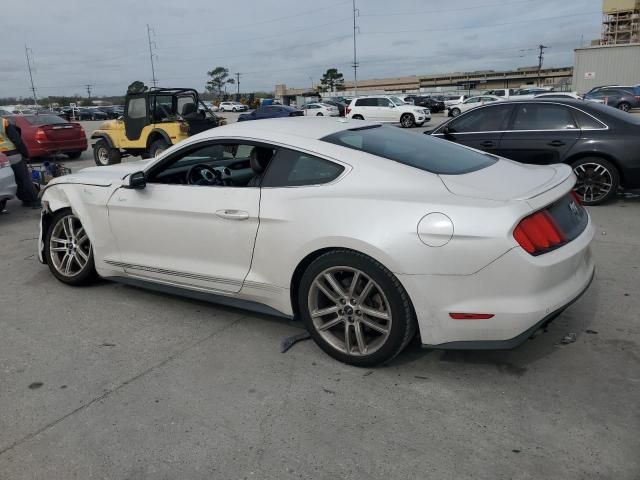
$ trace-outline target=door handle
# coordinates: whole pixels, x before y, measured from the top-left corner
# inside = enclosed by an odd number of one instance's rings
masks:
[[[565,142],[558,140],[554,140],[550,142],[547,144],[550,146],[558,147],[566,145],[565,144]]]
[[[221,218],[231,220],[247,220],[249,217],[249,213],[245,211],[228,209],[220,210],[216,211],[216,215]]]
[[[479,144],[483,147],[491,147],[495,146],[495,143],[492,141],[484,141]]]

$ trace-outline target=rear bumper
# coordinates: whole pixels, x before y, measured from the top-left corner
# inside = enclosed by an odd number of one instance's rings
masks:
[[[7,200],[12,198],[16,195],[17,187],[12,168],[5,167],[0,169],[0,200]]]
[[[589,245],[593,237],[594,230],[590,221],[584,232],[573,241],[554,251],[535,257],[528,254],[520,247],[515,247],[476,273],[469,275],[397,275],[409,294],[416,312],[423,344],[436,348],[499,349],[512,348],[528,338],[542,325],[550,321],[584,293],[593,279],[595,268]],[[450,317],[451,312],[493,314],[493,318],[482,320],[455,320]]]
[[[56,153],[62,153],[84,151],[88,149],[88,143],[86,138],[81,139],[58,141],[51,141],[32,143],[28,145],[28,150],[31,157],[44,156]]]

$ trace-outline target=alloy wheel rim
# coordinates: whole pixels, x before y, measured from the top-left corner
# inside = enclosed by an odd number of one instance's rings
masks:
[[[574,189],[583,200],[587,202],[593,202],[598,201],[606,197],[611,191],[613,184],[613,180],[611,172],[604,166],[598,163],[584,163],[574,168],[574,172],[578,178]]]
[[[108,152],[106,148],[104,147],[100,147],[97,152],[98,160],[104,165],[108,165],[109,159]]]
[[[392,315],[390,305],[381,287],[365,273],[355,268],[344,266],[338,266],[326,269],[314,278],[308,297],[308,309],[314,327],[318,334],[336,350],[352,356],[361,356],[373,354],[385,344],[390,334],[392,322]]]
[[[409,127],[411,124],[411,120],[409,116],[407,114],[403,119],[402,124],[404,125],[402,126]]]
[[[627,112],[631,109],[630,108],[627,104],[622,104],[620,107],[621,110]]]
[[[83,271],[89,260],[91,252],[91,244],[82,225],[77,217],[71,214],[60,218],[53,228],[49,243],[49,247],[50,255],[53,265],[57,272],[66,277],[72,277],[77,275]]]

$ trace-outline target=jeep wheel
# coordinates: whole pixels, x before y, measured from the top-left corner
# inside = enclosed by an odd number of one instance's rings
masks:
[[[149,155],[152,157],[156,157],[161,154],[167,149],[168,149],[170,145],[164,140],[160,139],[155,141],[150,145],[149,150]]]
[[[95,144],[93,148],[94,158],[96,165],[101,166],[105,166],[110,165],[117,164],[121,162],[121,155],[119,150],[114,148],[109,147],[108,143],[104,140],[98,140]]]

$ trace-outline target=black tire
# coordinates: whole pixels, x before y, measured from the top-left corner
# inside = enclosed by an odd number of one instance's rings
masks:
[[[160,139],[153,142],[152,143],[149,148],[148,152],[151,157],[155,157],[163,152],[168,148],[170,147],[170,143],[169,145],[164,139]]]
[[[0,213],[4,212],[6,205],[8,200],[6,199],[2,199],[4,200],[0,200]]]
[[[118,164],[121,162],[121,155],[119,149],[111,148],[105,140],[101,139],[96,142],[93,147],[94,159],[96,165],[101,166],[105,166],[109,165]]]
[[[82,155],[82,151],[76,151],[74,152],[67,152],[66,154],[69,159],[77,159]]]
[[[417,322],[412,304],[407,293],[393,273],[377,261],[361,253],[350,250],[341,249],[328,252],[315,259],[307,268],[302,276],[298,293],[298,306],[301,318],[310,334],[319,347],[332,357],[342,362],[359,367],[370,367],[389,362],[401,352],[415,335]],[[322,337],[313,322],[309,308],[309,297],[312,286],[317,276],[332,267],[345,267],[359,270],[375,282],[379,286],[387,300],[392,319],[388,335],[384,341],[370,354],[351,355],[338,349]]]
[[[324,115],[320,112],[315,115],[317,116],[322,116]]]
[[[459,115],[460,115],[461,112],[459,108],[455,108],[451,109],[451,116],[455,117]]]
[[[70,209],[66,208],[55,212],[47,230],[44,236],[44,256],[47,264],[51,272],[57,279],[66,284],[74,286],[87,285],[92,283],[99,277],[95,269],[93,250],[89,241],[89,248],[88,259],[83,267],[76,273],[72,275],[65,275],[56,268],[50,247],[52,234],[59,222],[69,216],[73,216],[81,226],[80,220],[75,217]]]
[[[411,128],[415,126],[415,119],[414,115],[407,113],[406,113],[402,115],[400,119],[400,123],[403,128]]]
[[[575,162],[571,166],[578,178],[574,189],[579,196],[583,204],[589,206],[600,205],[616,198],[620,185],[620,175],[618,169],[609,161],[600,157],[584,157]],[[610,189],[605,192],[606,187]]]
[[[364,117],[361,115],[354,115],[353,114],[352,119],[359,120],[364,120]]]
[[[631,108],[630,104],[627,102],[622,102],[617,105],[617,108],[625,112],[629,112]]]
[[[237,110],[234,106],[232,109],[232,112],[237,112]]]

